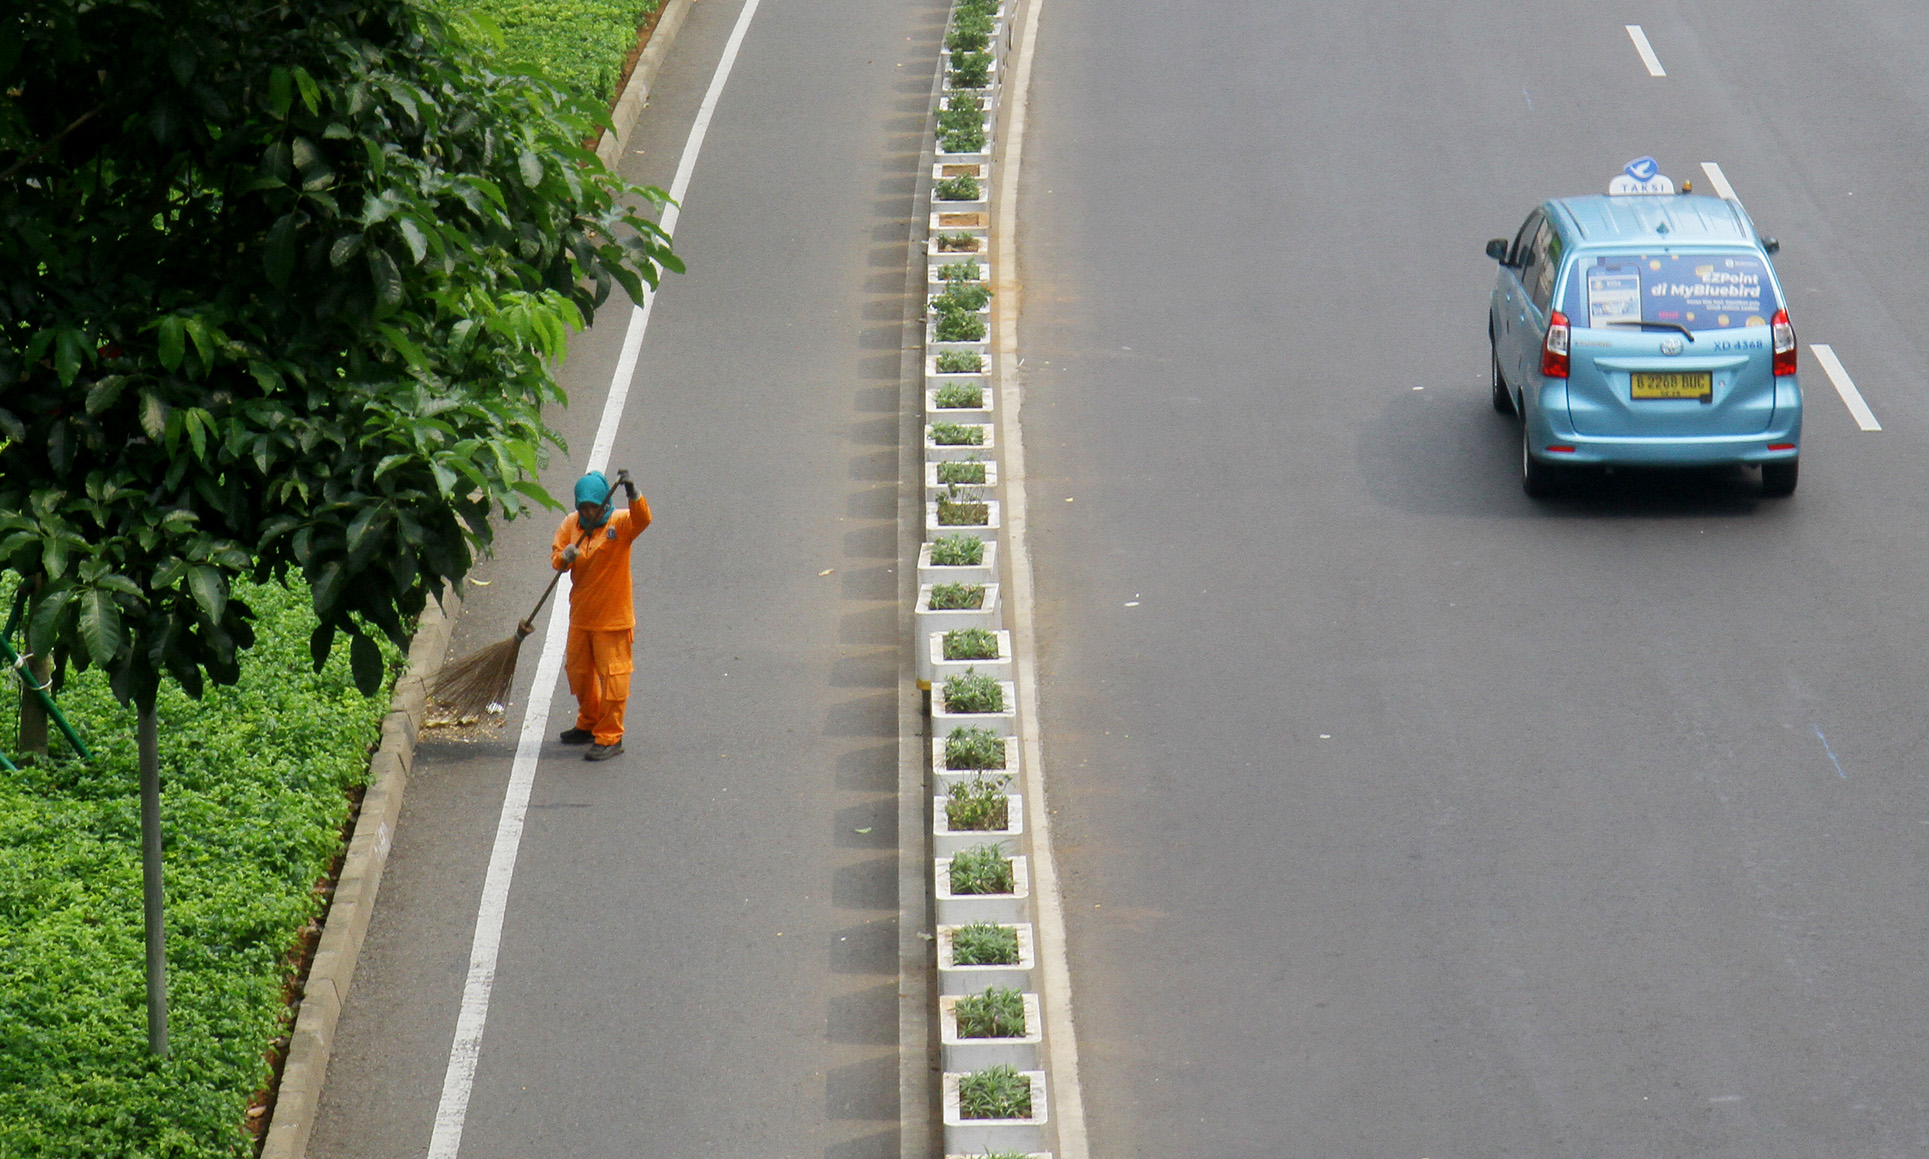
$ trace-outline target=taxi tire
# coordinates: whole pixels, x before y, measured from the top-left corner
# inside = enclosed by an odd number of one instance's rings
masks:
[[[1513,415],[1516,410],[1511,391],[1506,383],[1495,352],[1490,348],[1490,360],[1492,364],[1492,404],[1496,412],[1505,415]]]
[[[1531,453],[1530,432],[1524,415],[1521,424],[1521,474],[1523,490],[1528,497],[1537,499],[1547,497],[1553,493],[1557,478],[1557,468],[1535,458]]]
[[[1761,468],[1762,480],[1762,494],[1766,497],[1787,497],[1793,494],[1797,486],[1799,470],[1799,460],[1790,460],[1783,462],[1764,463]]]

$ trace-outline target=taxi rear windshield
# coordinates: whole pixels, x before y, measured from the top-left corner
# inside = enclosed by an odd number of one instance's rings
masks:
[[[1696,331],[1766,326],[1780,304],[1764,259],[1749,254],[1723,253],[1664,252],[1582,257],[1570,276],[1564,311],[1578,327],[1603,328],[1642,322],[1675,324]]]

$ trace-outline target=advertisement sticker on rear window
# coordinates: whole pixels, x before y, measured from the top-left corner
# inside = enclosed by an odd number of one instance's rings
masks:
[[[1639,321],[1676,323],[1695,331],[1765,326],[1776,308],[1773,290],[1764,261],[1748,255],[1665,254],[1599,258],[1584,274],[1585,311],[1589,326],[1599,327]]]

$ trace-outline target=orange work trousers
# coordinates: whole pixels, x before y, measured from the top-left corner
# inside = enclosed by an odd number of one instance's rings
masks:
[[[596,745],[611,745],[621,741],[624,733],[624,713],[634,666],[632,658],[633,629],[613,631],[591,631],[571,627],[568,634],[565,667],[570,689],[579,705],[576,727],[591,732]]]

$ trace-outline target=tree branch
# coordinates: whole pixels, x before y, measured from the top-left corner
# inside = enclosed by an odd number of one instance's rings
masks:
[[[93,117],[105,110],[107,106],[103,103],[77,118],[49,140],[31,149],[12,165],[0,173],[0,182],[4,182],[15,173],[37,159],[47,151],[57,145],[67,136]]]

